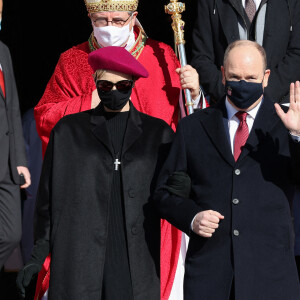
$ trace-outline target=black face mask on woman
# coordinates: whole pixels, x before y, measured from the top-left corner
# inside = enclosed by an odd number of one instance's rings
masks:
[[[249,107],[253,104],[262,96],[263,92],[262,81],[261,83],[249,82],[243,80],[237,81],[227,81],[227,79],[225,84],[226,94],[233,104],[237,107],[241,109],[245,109]]]
[[[126,104],[128,102],[132,92],[133,85],[133,81],[129,80],[126,80],[120,81],[114,84],[114,83],[108,81],[102,80],[98,80],[96,84],[98,94],[101,100],[101,103],[106,107],[111,110],[121,110]],[[116,90],[112,90],[112,89],[114,85],[115,85],[117,89]]]

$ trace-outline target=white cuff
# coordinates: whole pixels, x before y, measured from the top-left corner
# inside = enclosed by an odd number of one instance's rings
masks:
[[[190,228],[193,232],[193,223],[196,217],[196,215],[195,215],[191,223]]]
[[[196,109],[200,107],[201,92],[198,97],[194,100],[195,99],[192,99],[193,109]]]
[[[296,135],[295,135],[290,132],[290,135],[293,140],[297,142],[300,142],[300,136]]]

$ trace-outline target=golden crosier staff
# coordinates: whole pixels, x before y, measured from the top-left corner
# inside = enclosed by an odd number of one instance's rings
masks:
[[[185,45],[184,34],[184,27],[185,23],[181,18],[181,13],[185,11],[185,4],[177,1],[178,0],[170,0],[169,4],[165,6],[165,13],[170,14],[173,21],[172,24],[172,28],[174,32],[176,45],[178,46],[179,59],[182,67],[183,67],[188,64],[187,63],[185,50],[184,43]],[[193,107],[192,99],[190,91],[187,89],[185,89],[185,94],[187,110],[188,114],[192,114],[194,112]],[[201,89],[200,92],[201,94]]]

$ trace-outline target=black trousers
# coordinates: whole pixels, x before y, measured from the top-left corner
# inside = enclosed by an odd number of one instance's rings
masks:
[[[20,187],[13,183],[11,173],[8,167],[6,174],[0,182],[0,269],[2,269],[3,265],[20,241],[21,239],[21,208],[20,191]]]
[[[300,256],[295,256],[295,258],[297,266],[298,273],[299,277],[299,282],[300,280]]]

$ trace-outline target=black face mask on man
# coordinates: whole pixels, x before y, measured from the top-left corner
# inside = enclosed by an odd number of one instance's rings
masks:
[[[262,96],[263,92],[263,88],[262,83],[248,82],[244,80],[236,81],[228,81],[226,80],[225,86],[226,94],[232,103],[237,107],[241,109],[245,109],[249,107],[253,104]]]

